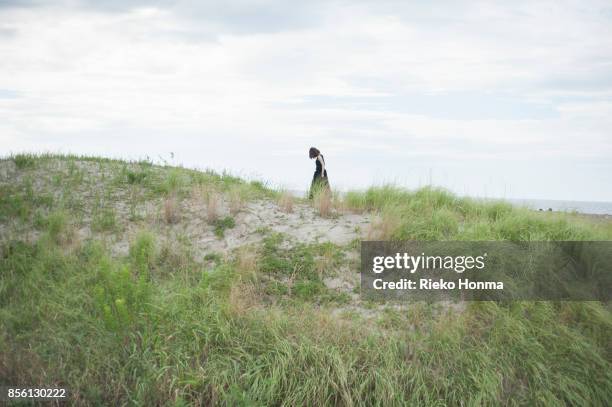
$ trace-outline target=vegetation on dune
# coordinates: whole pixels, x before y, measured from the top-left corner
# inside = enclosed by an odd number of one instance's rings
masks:
[[[373,211],[378,214],[378,219],[374,226],[373,237],[378,239],[417,240],[476,240],[492,241],[496,240],[525,241],[596,240],[612,240],[612,229],[609,223],[599,224],[590,224],[568,214],[548,213],[538,213],[525,208],[517,208],[504,201],[490,202],[481,201],[470,198],[462,198],[442,189],[427,187],[414,191],[410,191],[392,186],[371,187],[365,192],[352,191],[346,194],[346,205],[354,210]]]
[[[593,302],[558,302],[470,303],[463,312],[436,309],[436,304],[416,303],[405,309],[389,307],[370,320],[357,313],[331,313],[347,304],[347,296],[328,289],[322,281],[347,262],[346,253],[352,249],[324,242],[286,247],[284,236],[264,229],[260,246],[246,246],[225,256],[212,252],[197,261],[188,239],[163,240],[138,213],[144,203],[159,197],[160,228],[172,227],[182,200],[199,199],[222,195],[235,202],[233,216],[251,198],[289,199],[263,185],[221,174],[102,159],[49,156],[14,156],[19,179],[0,181],[0,225],[3,235],[0,251],[0,384],[68,387],[76,404],[186,405],[190,404],[265,405],[607,405],[612,398],[612,318],[606,305]],[[433,188],[411,191],[385,186],[347,194],[332,206],[377,213],[371,233],[373,238],[449,240],[559,240],[612,239],[610,224],[592,224],[572,215],[538,213],[512,207],[504,203],[486,203],[464,198]],[[121,233],[123,218],[112,204],[118,202],[136,216],[128,220],[138,227],[125,254],[113,254],[105,237]],[[222,234],[234,226],[234,218],[217,215],[209,226]],[[80,241],[77,230],[87,224],[96,233]],[[164,199],[175,199],[167,215]],[[32,176],[45,167],[47,179]]]
[[[235,219],[230,216],[228,216],[223,218],[217,219],[214,222],[214,228],[215,234],[219,237],[223,237],[226,229],[230,229],[234,227],[235,225]]]
[[[357,321],[336,321],[304,303],[281,307],[245,302],[246,289],[232,297],[232,286],[244,283],[228,263],[193,278],[199,281],[195,285],[175,276],[158,280],[151,277],[158,266],[149,236],[138,237],[128,260],[113,261],[98,244],[87,244],[75,254],[65,255],[53,240],[42,240],[34,246],[14,243],[2,261],[3,284],[1,310],[4,323],[0,369],[4,383],[11,380],[41,385],[68,385],[79,400],[112,404],[130,400],[142,405],[175,402],[285,404],[444,404],[513,402],[520,403],[603,405],[610,398],[609,333],[612,327],[609,316],[598,304],[517,303],[507,307],[491,303],[472,304],[464,314],[431,318],[418,306],[404,314],[390,311],[381,317],[378,329],[365,329]],[[305,290],[306,282],[295,286],[297,298],[303,299],[318,292]],[[265,254],[266,268],[274,264],[276,254]],[[291,271],[291,260],[272,270]],[[303,282],[317,276],[305,274]]]

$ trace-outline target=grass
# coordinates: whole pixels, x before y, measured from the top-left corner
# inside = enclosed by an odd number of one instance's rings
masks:
[[[324,188],[318,188],[313,193],[313,206],[317,212],[321,217],[330,217],[332,213],[332,194],[328,189]]]
[[[28,168],[33,168],[36,162],[36,158],[34,155],[30,154],[17,154],[12,157],[12,158],[17,168],[22,170]]]
[[[218,263],[222,261],[222,257],[219,253],[213,252],[211,253],[209,253],[204,256],[204,260],[209,261],[214,261]]]
[[[125,181],[129,184],[134,184],[145,185],[149,181],[153,174],[151,172],[152,164],[148,162],[140,162],[138,166],[134,168],[130,168],[126,165],[123,166],[120,173],[121,181]]]
[[[570,214],[540,213],[526,209],[513,207],[505,202],[485,202],[467,198],[460,198],[442,189],[428,187],[413,191],[409,191],[391,186],[371,187],[365,192],[352,191],[345,196],[347,206],[357,211],[374,211],[378,216],[369,234],[373,239],[419,240],[480,240],[484,241],[505,240],[517,241],[558,240],[612,240],[612,229],[609,224],[591,225]]]
[[[91,227],[93,231],[97,232],[110,231],[114,231],[118,224],[115,212],[113,208],[108,207],[101,210],[94,216]]]
[[[278,199],[278,204],[283,212],[287,213],[291,213],[293,212],[294,200],[295,200],[293,196],[290,192],[286,191],[282,191]]]
[[[245,202],[249,200],[250,194],[249,185],[239,184],[237,185],[233,185],[229,188],[228,192],[229,202],[229,209],[231,215],[235,215],[239,213],[243,209]]]
[[[214,230],[215,235],[219,238],[223,238],[226,230],[235,227],[235,222],[234,218],[230,216],[225,217],[216,219],[213,224]]]
[[[169,224],[174,224],[178,222],[179,218],[179,210],[177,200],[175,196],[172,195],[165,198],[163,204],[163,213],[165,222]]]
[[[52,194],[35,194],[31,184],[28,179],[25,179],[22,185],[18,186],[10,185],[0,185],[0,220],[5,222],[16,219],[23,221],[27,221],[38,209],[47,210],[54,205],[54,200]]]
[[[220,197],[216,192],[212,192],[208,194],[206,202],[206,207],[207,219],[209,223],[213,224],[218,221],[219,215]]]
[[[343,264],[344,254],[341,248],[331,243],[301,244],[288,248],[282,246],[285,236],[279,233],[272,233],[264,238],[263,246],[257,260],[257,269],[260,283],[257,287],[265,301],[293,304],[302,302],[306,300],[310,303],[321,304],[334,303],[338,304],[346,302],[346,297],[329,289],[324,285],[323,278],[333,275],[332,270],[339,268]]]
[[[81,242],[74,238],[74,228],[97,224],[96,230],[117,234],[123,216],[119,208],[106,213],[104,208],[128,198],[141,205],[154,198],[157,206],[173,195],[179,201],[201,187],[220,195],[236,193],[245,201],[257,198],[277,199],[280,194],[267,190],[263,183],[243,181],[230,175],[93,158],[32,156],[33,163],[17,167],[19,178],[0,187],[0,226],[9,231],[0,241],[0,385],[26,383],[32,387],[69,387],[73,404],[100,405],[430,405],[581,405],[606,406],[612,398],[612,319],[608,305],[594,302],[557,302],[469,303],[464,311],[437,310],[435,304],[416,303],[405,309],[369,307],[370,319],[358,312],[337,313],[347,305],[347,296],[326,288],[325,281],[347,262],[346,248],[329,243],[285,245],[285,236],[262,228],[262,245],[238,248],[231,256],[211,252],[198,261],[188,236],[176,233],[167,238],[141,220],[123,255],[112,250],[113,241],[100,232]],[[535,212],[514,208],[502,202],[488,203],[462,198],[432,187],[411,192],[385,185],[331,199],[333,209],[374,212],[380,220],[371,229],[376,238],[446,240],[559,240],[612,239],[611,226],[586,221],[577,216]],[[77,191],[100,191],[104,206],[79,195]],[[235,224],[235,217],[216,218],[222,234]],[[70,178],[69,188],[53,182],[57,175]],[[35,183],[28,176],[35,171],[49,172]],[[90,180],[91,165],[106,177]]]
[[[259,255],[257,249],[251,246],[243,246],[237,250],[235,266],[238,273],[240,273],[243,275],[248,275],[255,276],[257,269],[258,271]]]
[[[341,323],[309,307],[298,306],[286,308],[251,306],[247,312],[230,306],[231,290],[237,275],[227,264],[207,274],[195,286],[170,279],[153,284],[146,273],[152,268],[150,238],[141,236],[133,246],[128,264],[111,260],[100,247],[85,246],[77,255],[62,255],[53,243],[14,246],[11,257],[0,263],[10,289],[3,287],[1,307],[5,329],[1,339],[6,351],[0,357],[1,378],[48,386],[70,383],[77,399],[91,403],[116,404],[130,400],[137,404],[195,403],[232,405],[244,401],[256,404],[424,405],[499,404],[512,400],[517,404],[573,405],[605,405],[610,396],[611,375],[606,352],[611,327],[609,318],[597,304],[516,303],[508,307],[492,303],[472,304],[465,313],[436,319],[410,314],[396,318],[389,329],[365,329],[359,324]],[[303,301],[319,293],[321,285],[308,279],[297,282],[292,293]],[[51,264],[62,265],[51,274],[44,272]],[[588,331],[605,332],[602,336],[584,334]],[[48,322],[49,311],[56,317]]]

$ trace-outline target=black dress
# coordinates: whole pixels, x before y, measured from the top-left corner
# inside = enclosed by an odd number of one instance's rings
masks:
[[[314,191],[317,189],[326,188],[328,191],[330,188],[327,174],[327,170],[323,170],[323,166],[318,158],[320,157],[324,164],[324,158],[321,153],[315,160],[316,165],[316,169],[313,178],[309,194],[309,198],[313,199]]]

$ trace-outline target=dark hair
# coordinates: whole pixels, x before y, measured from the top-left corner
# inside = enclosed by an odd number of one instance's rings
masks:
[[[312,146],[309,150],[309,158],[312,158],[310,159],[317,157],[320,153],[320,152],[317,148],[313,147]]]

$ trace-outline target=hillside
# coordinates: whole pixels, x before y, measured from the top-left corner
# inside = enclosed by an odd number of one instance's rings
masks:
[[[345,405],[606,405],[612,398],[612,318],[608,305],[593,302],[437,303],[384,304],[365,301],[359,296],[359,242],[363,239],[469,240],[612,240],[612,223],[578,215],[534,212],[501,202],[481,203],[434,188],[409,191],[387,185],[330,197],[318,195],[312,203],[272,189],[257,181],[246,181],[227,174],[88,157],[16,155],[0,162],[0,384],[26,383],[33,385],[68,387],[77,404],[102,404]]]

